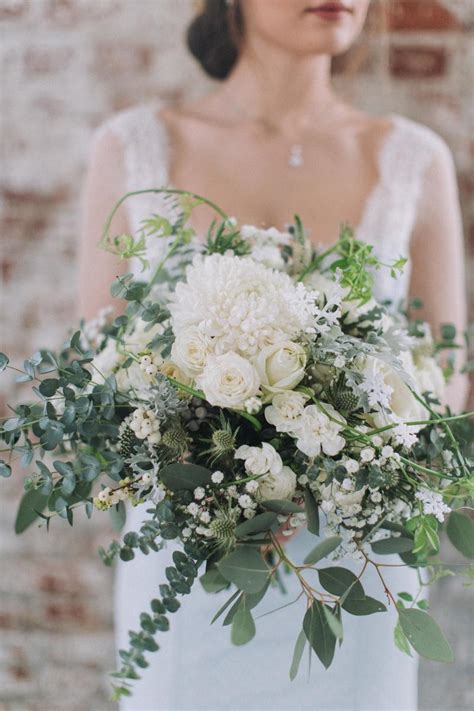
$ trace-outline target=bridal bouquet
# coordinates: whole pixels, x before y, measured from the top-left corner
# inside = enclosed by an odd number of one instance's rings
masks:
[[[169,619],[198,578],[209,594],[229,588],[229,599],[213,618],[222,617],[235,645],[249,642],[256,633],[253,612],[271,586],[287,573],[297,576],[306,605],[302,618],[295,613],[296,644],[290,675],[295,676],[306,644],[328,668],[343,636],[344,616],[384,613],[391,604],[398,614],[394,642],[408,654],[411,647],[430,660],[452,661],[452,651],[422,599],[388,589],[380,556],[398,553],[402,564],[426,568],[421,585],[453,572],[437,559],[440,529],[445,525],[452,543],[467,557],[473,557],[473,522],[463,511],[473,491],[472,465],[455,430],[467,415],[452,415],[441,408],[444,378],[427,325],[387,311],[372,295],[373,271],[387,268],[395,279],[405,260],[384,266],[345,226],[336,245],[320,253],[313,248],[298,217],[286,233],[238,225],[209,201],[184,191],[156,190],[171,195],[177,206],[175,221],[152,214],[138,236],[108,234],[113,212],[104,233],[104,246],[124,258],[146,259],[146,240],[163,239],[166,256],[146,282],[125,274],[113,283],[111,293],[129,302],[123,314],[111,321],[104,312],[94,322],[84,323],[59,353],[41,350],[26,362],[17,379],[31,382],[35,402],[17,405],[0,430],[10,460],[0,463],[0,474],[10,476],[12,456],[20,456],[22,466],[35,468],[27,478],[15,526],[19,533],[36,521],[48,527],[55,516],[72,523],[79,507],[89,516],[106,511],[123,523],[127,505],[147,504],[143,525],[100,550],[104,563],[132,559],[138,549],[146,555],[175,539],[179,544],[157,597],[140,617],[141,629],[130,632],[130,648],[122,651],[116,696],[130,693],[129,683],[147,663],[146,653],[159,649],[155,637],[169,628]],[[202,245],[186,223],[195,205],[209,203],[219,213]],[[283,542],[303,525],[316,536],[302,565],[291,562]],[[372,565],[378,570],[384,602],[365,595],[364,572]],[[361,562],[358,576],[344,565],[348,557]],[[454,333],[446,326],[442,346],[453,347]],[[10,368],[7,356],[1,355],[2,368]]]

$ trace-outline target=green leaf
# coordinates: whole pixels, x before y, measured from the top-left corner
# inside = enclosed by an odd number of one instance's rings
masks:
[[[59,386],[59,380],[54,378],[44,379],[40,384],[38,388],[39,392],[45,397],[49,397],[53,396],[56,392]]]
[[[447,533],[450,540],[457,550],[469,559],[474,559],[474,521],[466,515],[454,511],[450,513],[447,524]]]
[[[255,635],[256,629],[254,621],[250,610],[247,606],[244,596],[232,621],[231,638],[232,644],[239,646],[248,643]]]
[[[414,544],[413,539],[400,536],[401,537],[391,537],[375,541],[371,545],[373,552],[380,555],[387,555],[399,553],[404,553],[412,550]]]
[[[244,594],[240,591],[237,591],[238,595],[237,599],[230,608],[225,617],[223,621],[223,626],[227,626],[231,624],[234,616],[238,610],[239,606]]]
[[[281,499],[283,500],[275,499],[261,502],[262,507],[266,508],[278,514],[283,514],[300,513],[304,510],[297,504],[289,500]]]
[[[297,638],[295,646],[291,665],[289,674],[291,682],[296,678],[306,643],[306,636],[304,630],[301,630]]]
[[[211,482],[211,472],[207,468],[193,464],[171,464],[163,468],[160,473],[160,478],[167,487],[173,491],[184,490],[193,490],[197,487],[202,486]]]
[[[267,580],[269,571],[262,557],[258,551],[248,546],[238,546],[234,551],[217,563],[217,566],[226,580],[233,583],[244,592],[253,593],[259,592],[264,586]]]
[[[2,352],[0,352],[0,372],[3,372],[6,368],[9,362],[9,359],[7,355]]]
[[[334,595],[343,596],[345,593],[345,599],[353,599],[361,600],[365,599],[365,594],[362,586],[355,575],[349,570],[345,568],[335,566],[321,569],[318,569],[320,583],[324,589]]]
[[[266,513],[259,514],[253,518],[246,521],[238,525],[234,531],[238,539],[250,535],[264,531],[268,531],[277,520],[277,514],[273,512],[264,512]]]
[[[215,565],[213,565],[199,578],[204,590],[208,593],[215,593],[220,591],[228,587],[229,583],[222,575]]]
[[[307,521],[307,527],[310,532],[315,535],[319,535],[320,528],[319,521],[319,509],[313,494],[311,490],[307,487],[305,490],[304,501],[305,499],[305,510]]]
[[[15,522],[14,530],[18,534],[24,532],[38,517],[38,511],[42,513],[47,504],[49,496],[43,494],[38,490],[32,489],[24,494],[20,502]]]
[[[323,609],[324,604],[314,599],[313,603],[306,613],[303,622],[303,629],[307,639],[313,649],[326,669],[330,666],[334,656],[336,642],[336,638],[329,625]]]
[[[118,532],[122,529],[125,524],[126,520],[126,509],[123,501],[120,501],[117,505],[113,506],[109,509],[109,514],[112,524],[113,529]]]
[[[311,550],[304,560],[304,564],[308,564],[313,565],[325,557],[339,546],[342,541],[341,537],[336,535],[327,538],[323,540]]]
[[[0,462],[0,477],[7,478],[11,476],[12,472],[11,466],[6,463],[7,462],[1,461]]]
[[[334,614],[327,605],[323,605],[323,610],[328,624],[332,632],[337,639],[343,641],[343,629],[342,622],[339,617]]]
[[[455,659],[450,645],[443,635],[442,631],[434,620],[425,612],[421,610],[412,608],[399,610],[399,619],[401,627],[409,642],[420,655],[431,660],[443,662],[451,662]]]
[[[398,649],[409,656],[412,656],[410,646],[408,641],[401,627],[399,619],[394,629],[394,642]]]
[[[350,613],[350,614],[358,616],[369,615],[380,612],[386,612],[387,610],[386,606],[379,601],[369,596],[366,596],[362,599],[353,598],[349,595],[347,599],[342,604],[343,609]]]

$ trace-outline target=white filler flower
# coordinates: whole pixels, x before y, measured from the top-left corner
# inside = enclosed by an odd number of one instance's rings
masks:
[[[313,324],[314,295],[301,284],[294,284],[288,275],[271,269],[248,258],[242,258],[231,255],[214,254],[204,257],[198,255],[187,271],[187,280],[178,284],[169,304],[173,330],[177,338],[191,327],[197,327],[202,334],[212,340],[212,351],[217,355],[232,351],[244,357],[254,356],[264,347],[282,340],[290,340]]]

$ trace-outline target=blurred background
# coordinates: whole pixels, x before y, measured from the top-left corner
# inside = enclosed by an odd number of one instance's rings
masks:
[[[182,36],[197,5],[191,0],[0,0],[1,122],[2,171],[0,184],[2,303],[2,349],[20,362],[40,346],[58,346],[69,324],[73,323],[80,195],[93,129],[111,114],[124,107],[159,97],[172,101],[206,91],[211,85],[185,51]],[[95,551],[113,535],[105,520],[73,528],[58,520],[50,533],[32,530],[16,538],[13,527],[22,478],[1,481],[0,503],[0,711],[100,711],[115,708],[108,700],[108,671],[113,669],[112,572],[101,563]],[[397,112],[430,126],[444,137],[455,156],[465,228],[468,274],[474,265],[474,101],[472,72],[474,64],[474,0],[372,0],[387,5],[388,23],[383,31],[368,30],[349,59],[337,62],[334,82],[357,105],[375,114]],[[420,709],[464,710],[474,708],[474,691],[471,683],[474,629],[468,590],[458,581],[448,577],[435,585],[431,596],[433,612],[453,644],[457,660],[454,666],[421,663]],[[13,401],[16,393],[7,388],[3,402]],[[454,561],[454,554],[445,544],[445,556]],[[473,279],[468,280],[472,305]],[[61,565],[68,558],[67,572]]]

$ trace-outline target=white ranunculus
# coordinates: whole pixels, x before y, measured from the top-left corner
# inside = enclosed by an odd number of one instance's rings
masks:
[[[234,457],[243,460],[246,472],[251,475],[257,476],[269,473],[275,475],[279,473],[283,466],[282,460],[276,449],[268,443],[262,443],[261,447],[244,445],[240,446],[236,451]]]
[[[376,404],[372,406],[372,412],[367,416],[367,420],[375,427],[383,427],[389,424],[414,421],[421,419],[426,416],[426,411],[415,397],[406,381],[411,381],[412,387],[416,387],[416,375],[413,360],[410,352],[404,350],[399,357],[406,375],[406,380],[399,371],[389,364],[373,356],[366,356],[361,359],[359,366],[366,379],[372,378],[377,383],[377,387],[385,387],[385,396],[378,399],[388,401],[388,408]]]
[[[442,403],[445,392],[445,382],[442,370],[432,356],[421,355],[416,359],[415,374],[415,378],[418,388],[421,393],[429,392],[435,395],[438,400]]]
[[[328,403],[321,403],[321,407],[314,405],[307,406],[298,422],[295,432],[297,448],[309,457],[316,457],[322,452],[329,456],[335,456],[345,447],[345,439],[339,434],[346,423],[345,419]]]
[[[305,350],[302,345],[289,340],[262,348],[255,361],[258,374],[260,378],[263,390],[268,394],[281,392],[287,390],[292,390],[304,377],[307,358]]]
[[[278,432],[293,432],[303,412],[308,397],[302,393],[290,390],[274,395],[271,404],[265,408],[265,417],[268,423],[274,426]]]
[[[196,327],[192,326],[177,335],[173,344],[171,352],[171,357],[174,363],[189,377],[194,378],[202,373],[206,363],[210,350],[210,343],[208,338]]]
[[[245,401],[256,395],[259,390],[260,383],[256,369],[249,361],[234,352],[230,351],[222,355],[210,356],[202,373],[197,379],[198,387],[203,390],[206,399],[211,405],[236,409],[244,409]]]
[[[256,498],[262,501],[278,499],[291,499],[295,493],[297,480],[296,476],[292,469],[287,466],[283,466],[277,474],[269,473],[258,480],[258,488],[256,494]]]

